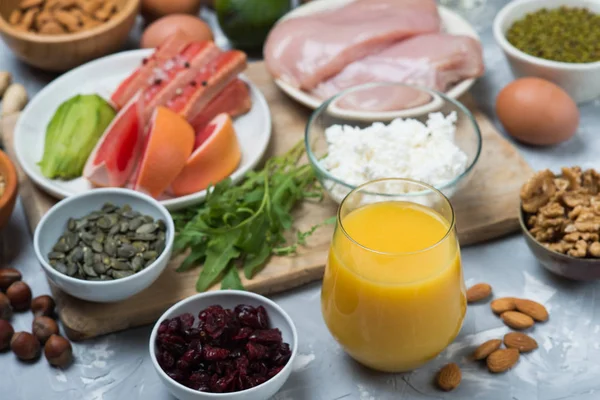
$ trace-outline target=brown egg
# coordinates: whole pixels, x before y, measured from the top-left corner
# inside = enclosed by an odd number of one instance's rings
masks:
[[[515,80],[502,89],[496,100],[496,112],[500,121],[509,135],[522,142],[533,145],[551,145],[563,142],[571,138],[576,132],[579,122],[579,111],[576,104],[564,90],[551,82],[537,78],[529,77]]]
[[[141,39],[141,48],[154,48],[161,44],[165,39],[178,30],[182,30],[194,40],[200,41],[203,40],[213,40],[213,35],[211,29],[204,21],[197,17],[183,14],[175,14],[163,17],[157,20],[148,26],[144,32]]]
[[[142,0],[141,5],[141,12],[147,22],[149,22],[167,15],[176,14],[186,14],[197,15],[202,4],[202,0]]]

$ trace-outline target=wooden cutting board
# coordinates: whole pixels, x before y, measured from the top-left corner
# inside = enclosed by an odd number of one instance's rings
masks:
[[[465,98],[464,102],[471,108],[480,126],[483,137],[483,150],[472,179],[464,189],[454,197],[453,202],[457,216],[457,227],[461,244],[466,245],[484,241],[518,230],[517,212],[520,187],[532,173],[531,169],[513,146],[498,133],[488,119],[476,109],[471,98]],[[172,304],[195,293],[195,283],[198,273],[198,269],[183,273],[174,272],[182,258],[174,258],[163,274],[152,286],[135,296],[119,303],[106,304],[92,303],[75,299],[52,286],[52,291],[57,302],[60,316],[69,337],[74,340],[81,340],[154,322]],[[242,280],[248,290],[264,294],[280,292],[321,278],[333,228],[327,227],[316,232],[306,247],[299,250],[298,255],[291,257],[273,257],[265,268],[252,281]],[[261,90],[270,104],[273,121],[273,135],[267,155],[283,153],[303,137],[304,127],[310,112],[285,96],[273,83],[262,63],[252,63],[245,73]],[[37,188],[19,169],[21,198],[32,232],[46,211],[57,201]],[[321,203],[305,203],[295,211],[295,229],[304,230],[335,214],[337,206],[332,201],[326,200]],[[12,136],[17,116],[5,118],[3,126],[5,145],[11,157],[15,160]]]

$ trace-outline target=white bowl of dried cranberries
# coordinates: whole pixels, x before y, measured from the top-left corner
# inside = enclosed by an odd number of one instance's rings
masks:
[[[276,394],[289,377],[297,350],[297,331],[291,318],[282,308],[268,298],[250,292],[231,290],[224,290],[198,294],[175,304],[161,316],[152,331],[149,344],[151,359],[159,377],[173,395],[181,400],[217,399],[228,400],[265,400]]]

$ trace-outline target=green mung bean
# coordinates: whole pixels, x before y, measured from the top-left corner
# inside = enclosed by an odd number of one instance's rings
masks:
[[[600,14],[596,14],[585,8],[573,8],[564,6],[556,9],[541,9],[535,12],[527,14],[523,19],[517,21],[511,26],[506,35],[507,40],[518,49],[530,55],[549,60],[572,63],[587,63],[600,61]]]

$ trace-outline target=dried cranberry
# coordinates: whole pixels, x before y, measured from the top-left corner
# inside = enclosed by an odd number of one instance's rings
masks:
[[[266,366],[263,362],[251,362],[249,366],[249,370],[252,371],[253,375],[258,376],[264,377],[266,376],[268,372],[268,368]]]
[[[249,364],[249,359],[245,356],[241,356],[235,360],[235,367],[240,374],[246,375]]]
[[[184,382],[187,378],[186,374],[182,371],[173,371],[171,372],[167,372],[167,375],[172,379],[180,383],[184,383]]]
[[[210,361],[217,361],[226,359],[229,355],[230,351],[226,349],[213,347],[208,345],[207,345],[203,347],[203,352],[202,354],[204,359]]]
[[[218,338],[222,334],[225,329],[227,324],[228,318],[226,311],[220,306],[211,306],[206,309],[199,314],[200,323],[199,327],[204,330],[213,338]]]
[[[167,320],[163,320],[160,324],[158,329],[158,333],[159,335],[162,334],[167,333],[167,327],[169,322],[168,318]]]
[[[246,343],[246,348],[249,360],[260,360],[266,358],[268,355],[268,349],[267,347],[257,343],[251,342]]]
[[[216,393],[224,393],[233,391],[236,377],[235,373],[220,378],[216,381],[214,385],[211,385],[211,389]]]
[[[181,325],[182,327],[181,321],[177,318],[173,318],[168,322],[167,329],[167,333],[172,334],[179,334],[181,331]]]
[[[186,313],[184,314],[183,314],[178,317],[180,320],[182,327],[183,331],[189,329],[193,326],[195,321],[195,317],[191,314],[190,313]]]
[[[231,340],[236,340],[234,341],[247,339],[254,331],[252,328],[248,327],[243,327],[237,331],[233,336],[232,334]]]
[[[206,391],[210,390],[210,384],[211,376],[204,372],[193,372],[189,377],[187,386],[193,389],[201,391]]]
[[[178,356],[183,354],[186,349],[186,344],[183,338],[175,335],[168,334],[158,335],[157,341],[158,346],[163,349],[168,351],[174,355]]]
[[[194,350],[189,350],[177,361],[177,368],[183,370],[187,370],[196,366],[199,365],[202,360],[202,354]]]
[[[261,330],[256,330],[251,336],[250,334],[249,340],[267,344],[276,343],[282,343],[282,338],[281,331],[276,328],[275,329]]]
[[[279,373],[284,367],[285,366],[277,366],[279,367],[275,367],[269,370],[267,374],[267,379],[270,379]]]
[[[259,376],[250,376],[248,377],[247,378],[248,382],[248,386],[249,388],[257,386],[265,382],[266,382],[267,379],[265,377]]]
[[[239,305],[235,308],[235,312],[238,318],[242,325],[256,329],[261,329],[261,325],[259,321],[256,309],[254,307],[247,305]]]
[[[220,376],[225,375],[234,370],[234,363],[228,360],[223,360],[225,361],[217,361],[215,364],[215,370],[217,374],[222,375]]]
[[[189,349],[187,350],[196,350],[196,351],[201,353],[203,345],[199,339],[194,339],[190,341],[187,348]]]
[[[291,351],[288,343],[282,343],[275,347],[270,356],[272,364],[279,366],[284,366],[289,360],[291,356]]]
[[[183,333],[186,340],[190,340],[199,339],[203,336],[201,336],[201,331],[197,329],[193,328],[188,328],[190,329],[185,329]]]
[[[167,351],[163,351],[159,353],[158,352],[157,360],[162,369],[166,371],[166,370],[170,370],[175,364],[175,358]]]
[[[266,310],[263,306],[259,306],[256,310],[259,327],[259,329],[268,329],[270,325],[268,315]]]

